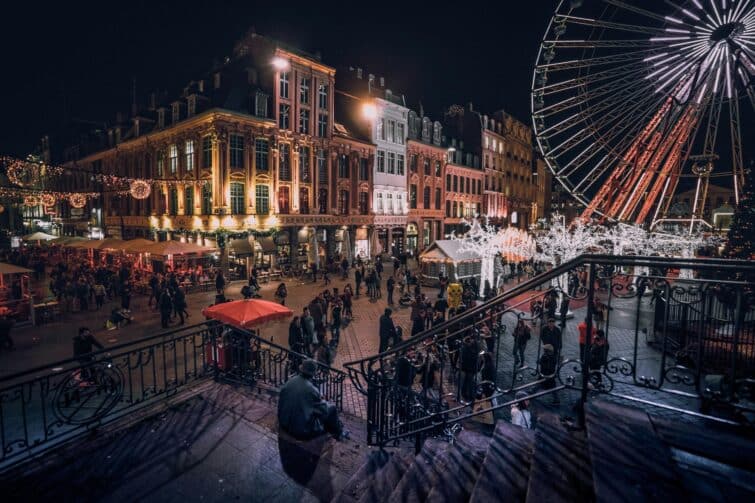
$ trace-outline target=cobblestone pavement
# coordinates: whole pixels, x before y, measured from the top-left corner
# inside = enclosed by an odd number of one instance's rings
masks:
[[[132,309],[136,318],[135,322],[119,330],[105,331],[102,327],[111,308],[106,305],[103,310],[66,314],[62,320],[42,326],[16,329],[13,333],[18,349],[12,352],[0,352],[0,376],[6,375],[69,358],[72,350],[71,339],[79,326],[87,325],[95,329],[95,336],[107,347],[133,341],[162,332],[157,311],[146,308],[147,296],[135,295],[132,302]],[[642,329],[649,326],[652,312],[647,299],[643,300],[639,318],[639,330],[635,333],[635,320],[636,300],[615,300],[608,335],[611,358],[618,357],[634,360],[635,335],[637,336],[637,376],[660,377],[660,352],[646,344],[646,337]],[[388,303],[383,285],[383,297],[372,302],[364,293],[353,301],[354,319],[343,329],[333,363],[334,368],[343,369],[343,364],[377,353],[379,319]],[[287,279],[288,292],[287,305],[298,315],[315,294],[327,288],[337,288],[342,291],[346,281],[334,274],[331,283],[326,286],[321,279],[316,283]],[[515,323],[514,314],[504,316],[507,332],[501,342],[498,365],[498,384],[506,389],[511,385],[513,361],[511,334]],[[574,358],[578,357],[577,325],[585,316],[585,307],[578,302],[572,309],[574,316],[565,326],[563,357]],[[366,399],[347,378],[344,387],[344,411],[359,417],[366,417]],[[191,316],[186,323],[202,322],[201,309],[213,303],[215,291],[188,294],[187,299]],[[265,325],[260,333],[264,338],[287,347],[287,319]],[[410,308],[392,305],[394,322],[403,329],[405,334],[410,334]],[[535,328],[525,353],[526,363],[533,367],[539,355],[539,326]],[[631,391],[641,399],[658,399],[658,393],[647,389],[632,387],[616,382],[615,392]],[[240,290],[244,282],[234,282],[226,289],[226,297],[233,299],[241,298]],[[272,301],[278,280],[262,285],[262,297]],[[689,400],[663,394],[661,399],[672,405],[689,405]],[[562,400],[561,412],[566,415],[572,414],[570,399]],[[386,264],[382,283],[393,272],[391,264]],[[437,290],[425,288],[424,292],[434,300]],[[500,411],[500,417],[506,417],[508,411]],[[626,382],[628,378],[622,375],[620,381]],[[506,288],[514,286],[513,281]]]

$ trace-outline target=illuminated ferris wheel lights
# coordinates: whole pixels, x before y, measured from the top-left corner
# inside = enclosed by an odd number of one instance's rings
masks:
[[[699,16],[698,16],[692,12],[686,9],[682,9],[682,12],[688,16],[689,17],[697,21],[699,21],[701,20]]]
[[[685,37],[651,37],[650,40],[652,42],[661,42],[686,40],[690,40],[692,38],[689,36]]]
[[[684,24],[684,23],[681,19],[675,18],[671,16],[665,16],[665,18],[667,21],[679,24]]]
[[[653,61],[657,59],[659,59],[668,55],[668,53],[667,52],[663,52],[658,54],[644,58],[642,62],[648,62]]]
[[[693,2],[700,10],[704,10],[704,8],[700,1],[698,0],[692,0]]]

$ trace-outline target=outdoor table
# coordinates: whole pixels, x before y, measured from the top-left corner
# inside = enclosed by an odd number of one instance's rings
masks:
[[[40,321],[44,323],[49,322],[54,320],[58,311],[59,306],[59,302],[54,300],[35,304],[33,306],[35,314],[34,324],[39,326]]]

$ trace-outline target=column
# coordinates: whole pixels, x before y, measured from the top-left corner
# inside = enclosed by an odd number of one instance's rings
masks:
[[[212,192],[213,214],[217,208],[222,207],[222,199],[223,185],[222,171],[220,151],[221,143],[217,134],[214,132],[211,136],[212,150]]]

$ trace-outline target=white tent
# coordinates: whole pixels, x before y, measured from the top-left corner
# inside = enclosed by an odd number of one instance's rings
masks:
[[[26,235],[22,237],[23,240],[28,241],[48,241],[53,240],[58,238],[58,236],[53,235],[43,232],[39,231],[31,234]]]
[[[437,240],[419,255],[420,270],[423,282],[430,285],[437,284],[440,274],[447,276],[451,282],[480,276],[482,256],[472,251],[461,250],[461,242],[457,240]]]

